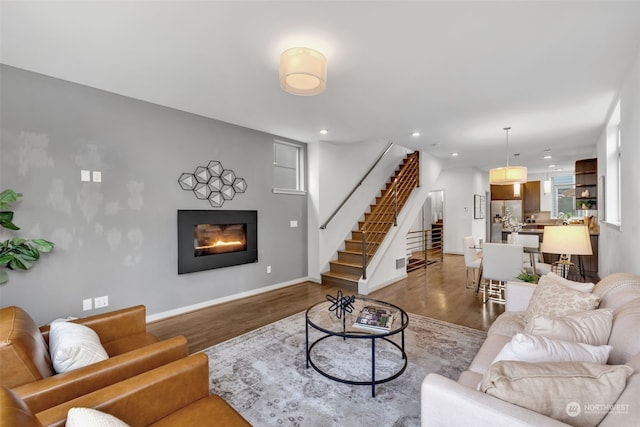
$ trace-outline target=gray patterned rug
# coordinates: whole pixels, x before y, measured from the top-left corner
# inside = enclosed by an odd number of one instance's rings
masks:
[[[467,368],[486,336],[484,332],[409,313],[409,326],[405,334],[408,363],[406,370],[400,377],[376,387],[376,397],[371,398],[371,387],[342,384],[326,378],[312,368],[306,369],[305,346],[305,318],[302,312],[204,350],[209,357],[210,375],[210,392],[220,395],[254,426],[366,426],[373,425],[385,427],[420,426],[420,383],[428,373],[435,372],[455,380]],[[319,366],[334,375],[359,381],[366,380],[370,373],[370,340],[345,340],[331,337],[313,349],[314,359]],[[376,376],[382,379],[402,365],[400,352],[393,346],[376,340]],[[316,332],[311,335],[311,340],[322,335]]]

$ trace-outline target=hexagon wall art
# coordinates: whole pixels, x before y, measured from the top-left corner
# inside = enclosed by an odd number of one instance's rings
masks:
[[[215,208],[222,207],[225,201],[233,199],[236,194],[245,192],[247,188],[247,184],[244,178],[237,177],[234,171],[229,169],[224,168],[221,162],[212,159],[207,166],[198,166],[193,173],[182,173],[179,178],[178,182],[181,188],[186,191],[192,191],[197,199],[204,200],[208,200],[211,206]]]

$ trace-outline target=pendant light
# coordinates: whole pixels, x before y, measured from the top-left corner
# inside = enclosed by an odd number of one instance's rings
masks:
[[[527,182],[527,168],[522,166],[509,166],[509,131],[512,127],[505,127],[506,139],[506,148],[507,152],[506,157],[506,166],[504,167],[494,168],[490,169],[490,184],[495,185],[506,185]]]

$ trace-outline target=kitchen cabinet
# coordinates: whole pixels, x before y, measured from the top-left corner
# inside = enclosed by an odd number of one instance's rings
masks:
[[[531,213],[535,213],[540,212],[540,181],[527,181],[523,186],[522,192],[523,198],[523,204],[525,215]]]
[[[581,210],[597,210],[597,158],[590,158],[592,159],[587,159],[576,161],[575,166],[575,191],[576,209]]]
[[[521,196],[514,196],[514,189],[512,183],[508,185],[490,185],[491,200],[521,200]]]

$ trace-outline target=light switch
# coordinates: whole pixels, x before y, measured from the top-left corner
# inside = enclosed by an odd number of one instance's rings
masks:
[[[101,172],[99,171],[93,171],[93,182],[97,182],[97,183],[101,182]]]
[[[81,170],[81,181],[84,182],[90,182],[91,180],[90,171],[88,170]]]
[[[298,222],[295,220],[291,220],[290,223],[290,227],[292,228],[296,228],[298,226]]]

